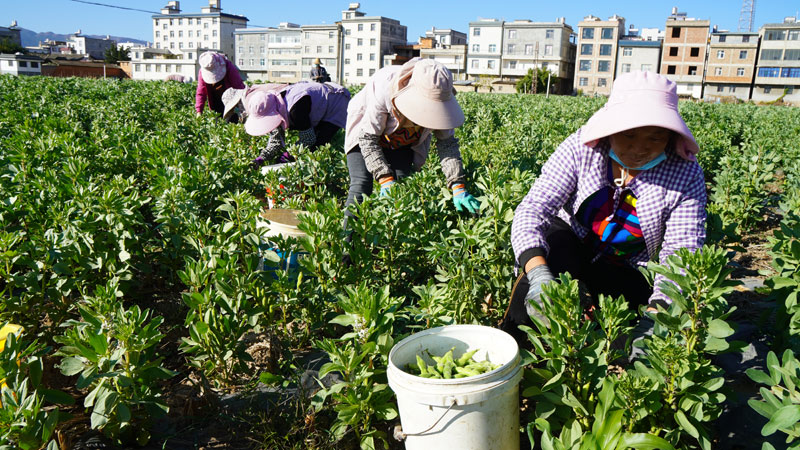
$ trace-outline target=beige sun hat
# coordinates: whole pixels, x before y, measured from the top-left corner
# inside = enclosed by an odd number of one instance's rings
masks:
[[[237,106],[241,105],[243,111],[244,110],[244,106],[243,102],[247,89],[228,88],[222,95],[222,101],[224,106],[223,119],[227,119],[234,111]]]
[[[316,65],[321,65],[321,61],[320,58],[316,58],[313,60],[313,64]]]
[[[408,84],[399,91],[394,98],[394,105],[401,114],[419,126],[434,130],[447,130],[456,128],[464,123],[465,117],[455,97],[451,72],[442,64],[430,59],[423,59],[415,62]]]

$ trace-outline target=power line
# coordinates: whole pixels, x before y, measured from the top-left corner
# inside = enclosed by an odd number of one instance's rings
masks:
[[[100,6],[119,9],[126,10],[141,12],[153,14],[158,14],[161,12],[140,9],[121,6],[102,3],[83,0],[68,0],[73,2],[82,3],[91,5]]]

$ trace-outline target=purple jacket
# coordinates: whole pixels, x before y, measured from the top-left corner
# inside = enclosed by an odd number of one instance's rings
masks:
[[[245,88],[237,67],[232,62],[226,58],[226,74],[222,82],[225,90],[231,87],[239,89]],[[198,71],[195,108],[198,113],[202,113],[207,99],[209,100],[209,108],[212,101],[209,97],[209,92],[208,85],[203,80],[201,71]],[[219,99],[215,99],[219,104],[223,104],[220,97]]]
[[[285,89],[285,97],[287,105],[287,111],[291,110],[295,103],[304,96],[310,96],[311,104],[310,121],[313,129],[323,120],[341,128],[345,128],[347,117],[347,110],[350,99],[350,93],[346,88],[334,83],[300,82],[292,85]]]
[[[703,245],[706,235],[706,189],[702,170],[697,162],[684,160],[672,151],[667,151],[668,159],[652,169],[639,173],[628,186],[637,199],[636,208],[647,249],[629,259],[631,265],[645,266],[650,259],[661,261],[681,248],[696,250]],[[618,196],[622,189],[615,186],[607,180],[608,147],[601,144],[594,148],[581,144],[579,130],[566,139],[550,157],[543,167],[541,174],[516,210],[513,221],[511,238],[516,262],[528,250],[538,247],[548,251],[545,233],[555,215],[565,220],[581,239],[591,232],[577,222],[574,214],[586,198],[604,186],[611,185]],[[657,274],[652,300],[671,301],[657,287],[664,277]]]

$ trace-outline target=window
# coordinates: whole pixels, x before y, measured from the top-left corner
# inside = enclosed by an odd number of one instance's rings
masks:
[[[784,53],[784,58],[782,59],[787,60],[796,61],[800,60],[800,49],[786,49]]]
[[[192,18],[188,18],[187,20],[187,24],[189,25],[193,25],[192,24],[193,19]]]
[[[589,71],[591,70],[592,62],[591,60],[580,60],[579,63],[579,71]]]
[[[19,63],[19,67],[26,67],[26,69],[28,65],[26,61],[20,61]]]
[[[203,27],[204,29],[208,29],[209,28],[208,24],[209,26],[208,22],[204,22],[206,23],[203,23]]]
[[[545,38],[548,39],[553,39],[554,35],[554,30],[552,29],[547,29]]]
[[[183,47],[184,42],[183,44],[183,42],[179,42],[178,47],[179,45],[179,49],[182,49]]]
[[[151,64],[146,64],[145,67],[145,71],[147,72],[151,72]]]
[[[141,64],[135,64],[134,66],[134,70],[137,72],[141,72]]]
[[[216,29],[214,30],[212,30],[212,35],[213,37],[217,37],[218,35],[218,33]]]
[[[166,30],[167,29],[167,25],[168,24],[164,23],[162,28],[164,29],[162,30]]]
[[[345,49],[348,50],[351,48],[351,44],[350,43],[346,43],[345,45]]]
[[[786,78],[800,78],[800,68],[783,68],[781,71],[781,77]]]
[[[625,63],[621,65],[621,72],[623,73],[627,73],[631,71],[631,64],[627,63]]]
[[[349,58],[347,58],[344,60],[344,64],[346,65],[349,65],[351,63]]]
[[[525,54],[528,55],[532,55],[533,53],[533,45],[531,44],[526,44],[525,47]]]
[[[593,44],[581,44],[581,50],[580,54],[583,55],[592,55],[593,51]]]
[[[508,38],[511,39],[515,39],[517,36],[517,30],[513,29],[509,29],[511,30],[508,30]]]
[[[193,54],[194,53],[190,52],[187,54],[187,58],[191,60],[192,58],[193,60]]]
[[[768,30],[765,32],[764,39],[767,40],[784,40],[785,34],[784,35],[784,30]]]
[[[512,53],[515,52],[515,44],[508,44],[507,47],[507,51],[508,53]]]
[[[724,35],[720,35],[718,38],[718,42],[722,43],[726,42],[726,36]]]
[[[487,68],[490,69],[494,69],[496,64],[496,61],[494,60],[488,60],[487,63]]]
[[[266,60],[263,58],[261,58],[260,61],[260,66],[265,66],[266,64]]]
[[[496,44],[489,44],[488,49],[489,53],[494,53],[497,51],[497,47]]]
[[[610,70],[610,61],[598,61],[598,72],[609,72]]]
[[[363,40],[362,38],[358,38],[357,41],[357,46],[362,46],[363,44]]]
[[[741,50],[739,53],[739,59],[746,59],[747,57],[748,51],[746,50]]]
[[[175,48],[175,44],[174,42],[170,42],[170,49],[174,49]]]
[[[212,17],[212,24],[217,24],[218,20],[215,16],[213,19]]]
[[[241,54],[242,53],[244,53],[244,48],[243,46],[239,46],[239,50],[237,51]]]
[[[376,24],[372,23],[371,25],[370,23],[370,31],[375,31],[376,29]]]
[[[698,47],[692,47],[690,50],[690,56],[693,57],[697,57],[699,56],[700,48]]]
[[[335,38],[334,37],[334,32],[332,31],[331,30],[328,34],[328,38],[331,39]]]
[[[723,59],[725,55],[725,51],[723,50],[718,50],[717,53],[717,58],[719,59]]]
[[[376,44],[376,40],[375,38],[371,38],[370,41],[370,46],[375,46]]]
[[[477,53],[478,52],[480,51],[480,48],[479,44],[473,44],[472,49],[472,51]]]
[[[160,37],[160,31],[156,31],[155,33],[155,37],[157,38]]]
[[[250,46],[248,47],[249,53],[253,53],[254,51],[254,50],[253,46]]]
[[[363,59],[363,55],[360,53],[358,53],[357,56],[356,60],[359,61],[361,61]]]
[[[781,49],[763,49],[761,55],[761,60],[768,60],[772,61],[775,60],[779,60],[782,58],[783,50]]]
[[[788,32],[787,39],[791,41],[795,41],[800,40],[800,30],[791,30],[789,31]]]
[[[512,69],[516,69],[517,63],[516,59],[508,62],[508,68]]]
[[[641,67],[641,71],[652,71],[652,66],[649,64],[642,64]]]
[[[584,39],[593,39],[594,37],[594,28],[583,28],[582,31],[581,38]]]
[[[203,38],[204,41],[208,41],[209,39],[209,37],[206,33]]]
[[[607,86],[607,79],[605,78],[599,78],[597,81],[597,86],[599,87],[603,87]]]
[[[31,62],[31,67],[33,68],[37,68],[39,67],[39,63],[37,62]]]
[[[376,59],[376,54],[374,53],[370,53],[370,57],[369,60],[371,61],[375,61]]]
[[[786,95],[792,95],[793,93],[793,86],[786,86],[784,91]]]
[[[609,27],[607,27],[601,29],[601,39],[613,39],[613,34],[614,29]]]
[[[715,70],[715,76],[721,76],[722,74],[722,69],[721,67],[717,67]]]
[[[265,48],[264,46],[260,46],[259,49],[259,54],[261,55],[265,54]]]
[[[688,71],[688,75],[697,75],[697,66],[689,66]]]
[[[173,19],[169,19],[169,25],[173,25],[174,23]]]
[[[471,59],[471,68],[476,69],[479,67],[479,61],[477,59],[473,59],[472,61]]]
[[[8,61],[9,68],[10,67],[14,67],[14,61]]]
[[[477,27],[475,28],[473,28],[473,36],[480,36],[481,29]]]
[[[169,37],[172,37],[170,38],[174,37],[174,31],[170,31]]]
[[[761,67],[758,69],[757,76],[760,77],[779,77],[780,73],[780,69],[776,67]]]
[[[601,56],[610,56],[612,51],[612,45],[610,44],[602,44],[600,45],[599,54]]]
[[[674,38],[679,38],[681,33],[681,28],[679,27],[674,27],[672,28],[671,37]]]
[[[579,86],[587,86],[588,84],[588,78],[586,77],[580,77],[579,80]]]
[[[623,56],[632,56],[632,48],[628,47],[624,47],[626,48],[623,48]]]
[[[734,86],[729,86],[729,90],[728,88],[729,93],[735,93],[736,89],[736,87]]]
[[[547,56],[552,56],[553,54],[553,46],[549,44],[548,44],[546,45],[545,46],[545,50],[544,55]]]
[[[724,90],[724,86],[720,85],[719,84],[716,88],[716,91],[719,92],[723,92]]]
[[[764,94],[769,94],[771,91],[771,87],[764,87],[763,90]]]
[[[357,27],[357,31],[363,31],[363,24],[358,24]]]
[[[328,53],[334,53],[334,46],[329,46],[328,49]]]
[[[188,37],[191,38],[193,37],[193,32],[194,31],[190,30],[188,32]]]
[[[345,29],[345,35],[350,35],[351,33],[351,29]]]
[[[743,68],[737,68],[737,76],[739,76],[740,77],[745,75],[745,69]]]
[[[322,53],[322,46],[317,46],[316,49],[316,53]]]
[[[667,74],[675,74],[676,72],[676,66],[674,65],[668,65],[667,68]]]
[[[742,43],[749,43],[750,41],[750,36],[748,35],[743,35],[742,38]]]
[[[250,59],[249,61],[249,65],[252,66],[256,65],[254,63],[254,59]]]
[[[357,76],[363,76],[363,69],[359,68],[358,70],[357,68]]]

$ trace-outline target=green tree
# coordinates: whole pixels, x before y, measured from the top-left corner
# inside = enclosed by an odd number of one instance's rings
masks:
[[[542,93],[546,92],[548,83],[548,76],[550,76],[550,86],[554,86],[558,82],[559,78],[551,73],[548,69],[543,68],[539,68],[534,76],[534,69],[529,69],[526,75],[517,82],[516,89],[518,93]],[[535,91],[532,86],[534,77],[535,77],[537,81]]]
[[[0,39],[0,53],[13,54],[19,52],[23,53],[27,53],[27,50],[16,42],[12,41],[8,38]]]
[[[112,64],[116,64],[120,61],[130,61],[129,48],[121,49],[115,45],[107,49],[104,54],[104,62]]]

